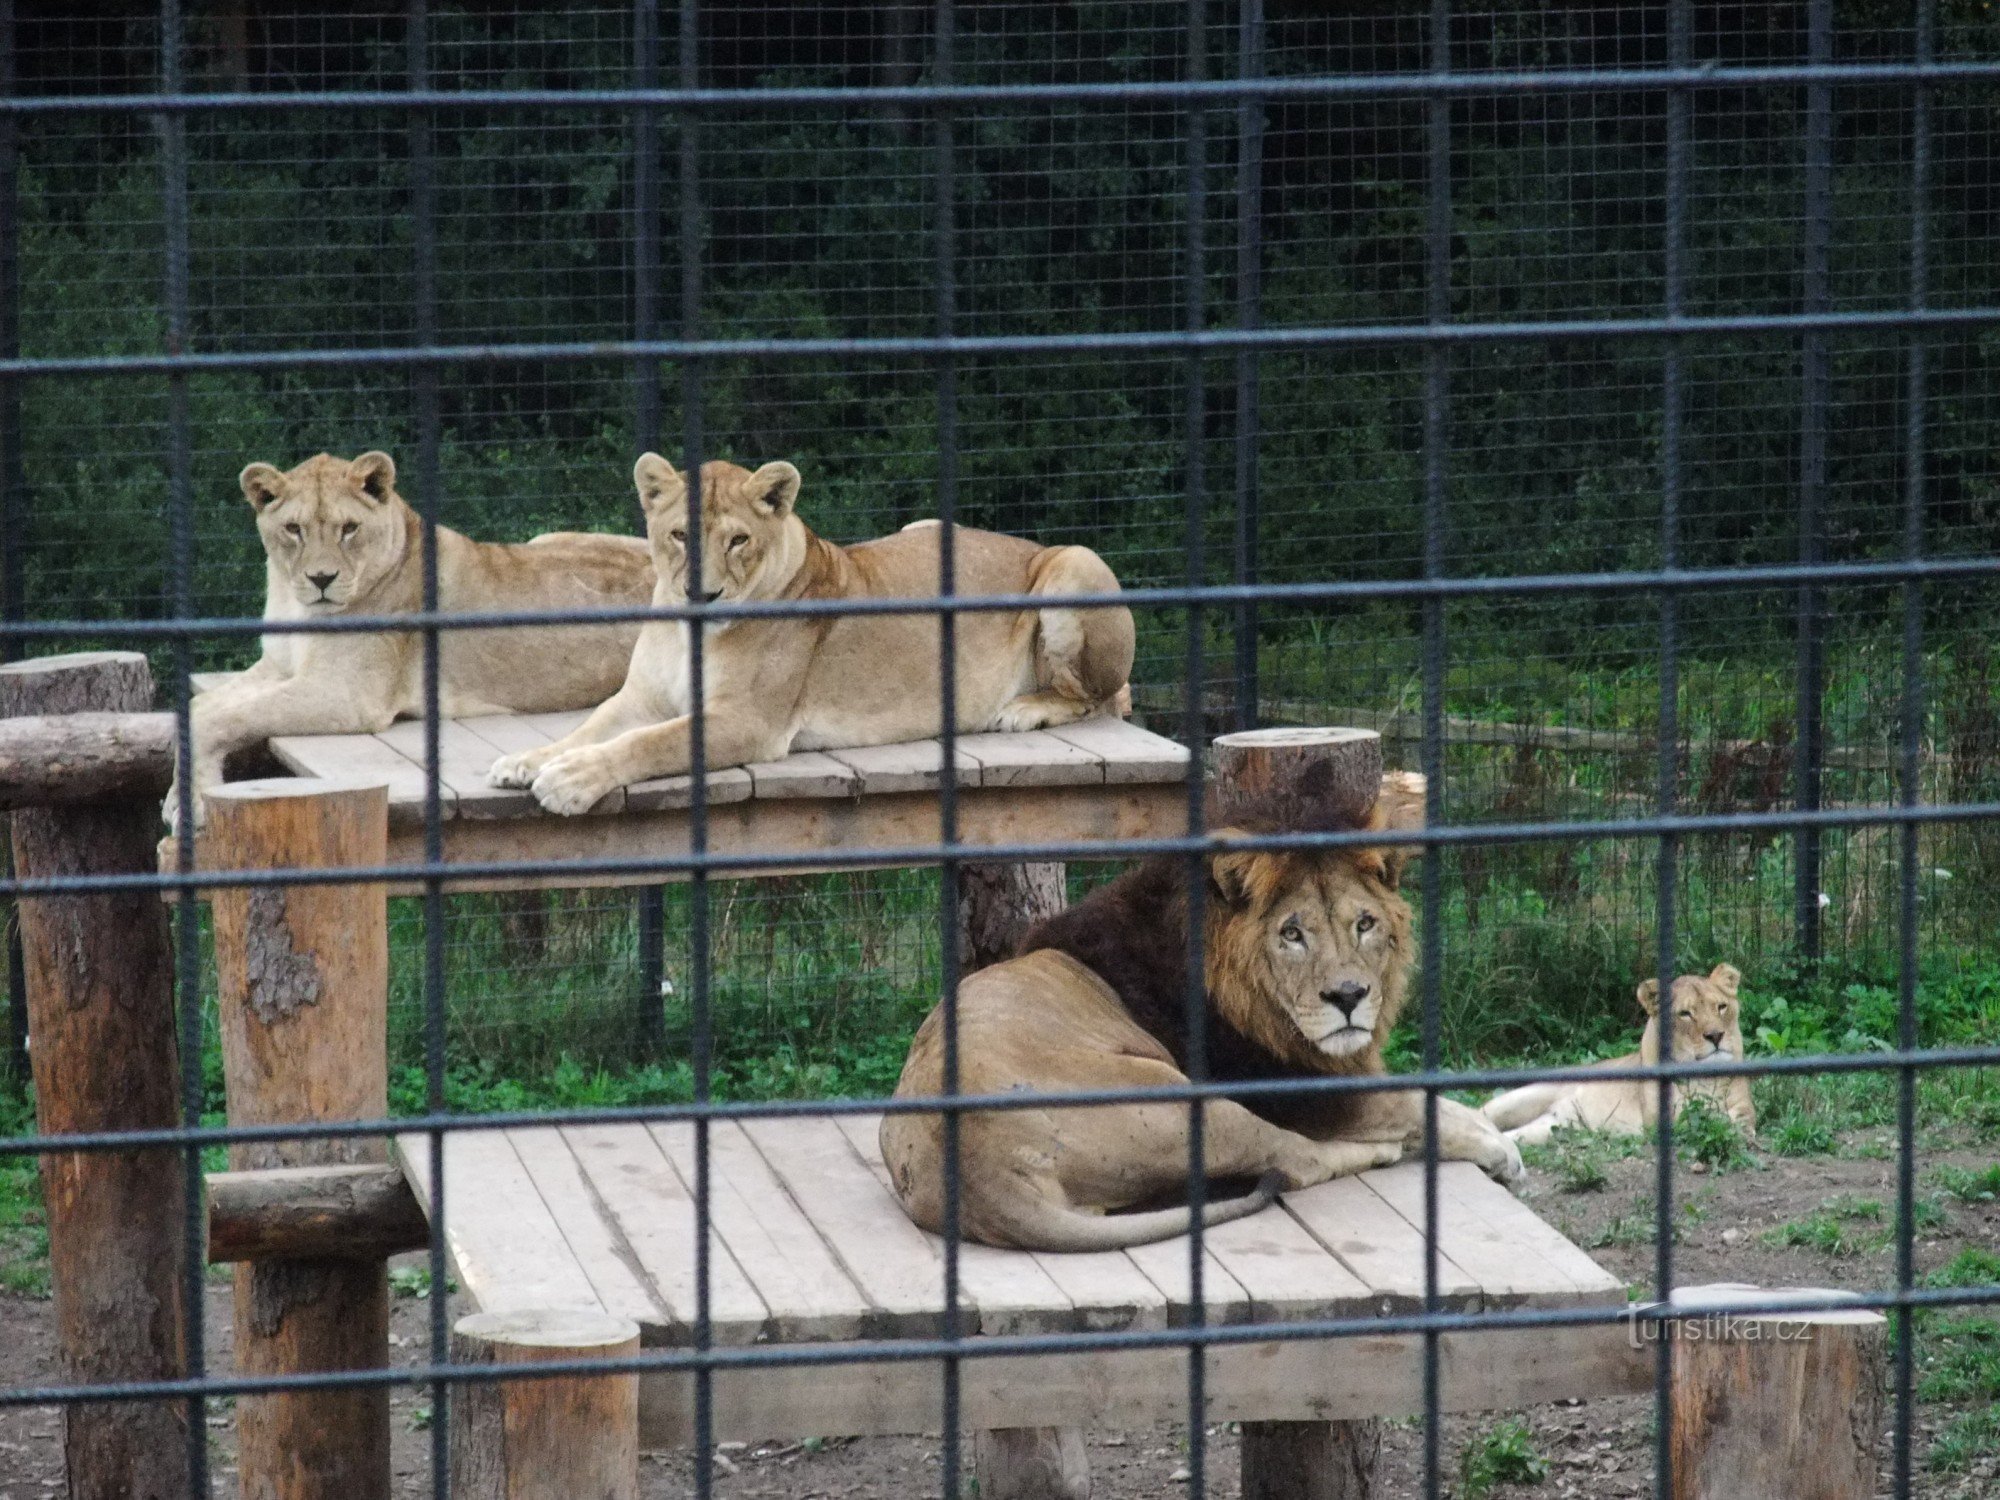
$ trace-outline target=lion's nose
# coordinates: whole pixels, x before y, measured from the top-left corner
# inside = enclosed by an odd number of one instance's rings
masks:
[[[323,594],[338,577],[338,572],[310,573],[308,578]]]
[[[714,590],[697,590],[696,595],[697,601],[705,605],[712,604],[722,597],[722,589]]]
[[[1370,991],[1370,986],[1361,982],[1349,980],[1322,991],[1322,1000],[1350,1014],[1357,1005],[1366,998]]]
[[[1718,1030],[1704,1033],[1707,1041],[1713,1046],[1719,1047],[1725,1039],[1726,1032]]]

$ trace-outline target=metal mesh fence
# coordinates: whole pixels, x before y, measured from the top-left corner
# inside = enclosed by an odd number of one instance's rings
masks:
[[[1136,595],[1139,717],[1194,744],[1232,724],[1347,722],[1382,729],[1391,762],[1429,773],[1433,801],[1422,905],[1424,1004],[1401,1055],[1426,1083],[1623,1035],[1606,1002],[1641,976],[1729,958],[1750,973],[1781,1099],[1826,1044],[1928,1068],[2000,1062],[1988,1023],[1935,1020],[1919,981],[1976,985],[1992,965],[2000,731],[1995,625],[1995,47],[1979,6],[1589,6],[1298,10],[1151,3],[526,7],[69,7],[0,0],[0,499],[6,654],[137,642],[169,681],[252,661],[260,590],[257,543],[233,481],[246,460],[389,449],[430,522],[509,540],[552,529],[631,530],[633,452],[798,461],[814,528],[849,541],[933,515],[1098,550]],[[440,880],[393,912],[392,1044],[410,1109],[431,1124],[455,1080],[650,1061],[661,1099],[730,1102],[888,1092],[911,1028],[958,973],[950,790],[940,872],[863,869],[773,879],[697,856],[659,866],[693,882],[662,892],[459,895]],[[1899,1276],[1880,1304],[1911,1303],[1914,1073],[1900,1124]],[[180,909],[184,1000],[213,992],[192,905]],[[1913,1494],[1907,1358],[1893,1480]],[[1835,997],[1791,1040],[1800,993]],[[1659,1221],[1671,1221],[1670,1142],[1661,1146]],[[195,1026],[189,1125],[204,1107]],[[1432,1411],[1425,1487],[1442,1486]]]

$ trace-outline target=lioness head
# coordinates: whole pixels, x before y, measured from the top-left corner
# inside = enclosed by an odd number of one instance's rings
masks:
[[[1402,858],[1397,850],[1345,849],[1327,852],[1228,852],[1213,856],[1209,864],[1208,975],[1210,993],[1233,1026],[1278,1056],[1323,1071],[1340,1059],[1357,1059],[1384,1044],[1402,1006],[1410,952],[1411,912],[1398,893]]]
[[[248,465],[239,476],[242,490],[256,512],[258,528],[269,560],[286,578],[298,603],[311,612],[337,612],[362,595],[401,560],[407,547],[407,508],[395,490],[395,464],[387,454],[373,450],[349,461],[322,453],[285,473],[263,461]]]
[[[1741,975],[1736,968],[1726,963],[1717,965],[1708,975],[1682,975],[1673,981],[1673,1059],[1679,1061],[1740,1061],[1744,1056],[1738,997]],[[1650,1019],[1647,1032],[1656,1039],[1659,1007],[1659,986],[1657,978],[1648,978],[1637,987],[1637,998]]]
[[[727,462],[711,461],[700,465],[701,580],[691,588],[687,576],[688,489],[685,477],[656,453],[646,453],[635,464],[634,479],[647,520],[648,534],[657,575],[670,592],[692,602],[737,602],[776,597],[804,559],[805,533],[792,512],[802,480],[789,462],[769,462],[753,472]]]

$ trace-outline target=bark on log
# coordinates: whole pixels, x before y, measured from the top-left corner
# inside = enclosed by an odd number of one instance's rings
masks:
[[[968,863],[959,868],[959,924],[961,973],[968,973],[1015,956],[1020,940],[1032,924],[1061,911],[1066,903],[1066,866],[1061,863]]]
[[[454,1386],[450,1407],[451,1492],[459,1500],[637,1500],[639,1380],[635,1373],[468,1382]],[[471,1315],[457,1322],[452,1339],[452,1362],[524,1365],[548,1361],[635,1356],[640,1349],[637,1324],[596,1311],[566,1309]]]
[[[1010,1428],[979,1431],[975,1436],[974,1459],[981,1500],[1004,1496],[1004,1500],[1090,1500],[1092,1485],[1083,1432],[1081,1428]]]
[[[215,1263],[273,1258],[323,1258],[375,1260],[428,1245],[426,1216],[400,1171],[394,1167],[360,1165],[213,1173],[207,1177],[208,1217],[208,1261]]]
[[[1367,1500],[1381,1445],[1381,1424],[1372,1420],[1336,1422],[1296,1421],[1246,1422],[1242,1424],[1240,1458],[1242,1500]]]
[[[1664,1327],[1671,1344],[1671,1446],[1672,1500],[1785,1500],[1804,1495],[1819,1500],[1868,1500],[1876,1494],[1887,1341],[1887,1320],[1878,1312],[1862,1308],[1785,1314],[1741,1314],[1733,1306],[1786,1294],[1734,1284],[1677,1288],[1671,1302],[1682,1315]],[[1800,1289],[1796,1295],[1825,1299],[1840,1294]]]
[[[214,890],[212,902],[228,1116],[231,1124],[325,1122],[386,1116],[387,899],[380,885],[290,885]],[[239,1368],[254,1375],[381,1367],[387,1363],[388,1295],[384,1262],[330,1257],[262,1260],[236,1267],[234,1343]],[[239,1468],[244,1500],[387,1500],[390,1490],[388,1391],[377,1387],[243,1397],[237,1407]],[[216,869],[319,868],[386,861],[386,792],[309,780],[230,783],[210,795],[208,837]],[[377,1137],[232,1144],[229,1159],[235,1171],[386,1163],[386,1143]]]
[[[1220,828],[1250,813],[1270,819],[1285,827],[1308,826],[1332,817],[1359,819],[1373,807],[1382,785],[1381,736],[1370,730],[1339,728],[1257,730],[1221,736],[1213,740],[1208,795],[1208,823]]]
[[[171,714],[139,712],[77,712],[0,719],[0,810],[118,798],[151,798],[156,804],[171,779],[175,725]]]
[[[168,1127],[181,1123],[173,1005],[173,962],[165,911],[152,891],[22,899],[19,908],[39,1130],[48,1133]],[[82,1384],[182,1378],[186,1372],[184,1157],[178,1150],[47,1154],[42,1160],[62,1380]],[[188,1492],[186,1404],[180,1401],[72,1404],[63,1410],[69,1495],[75,1500],[182,1496]],[[157,795],[15,812],[10,819],[14,868],[22,878],[151,872]],[[93,653],[0,665],[0,715],[145,710],[153,697],[150,670],[138,653]]]

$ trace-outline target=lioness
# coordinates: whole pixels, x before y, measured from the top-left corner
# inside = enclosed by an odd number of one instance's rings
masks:
[[[712,768],[778,758],[793,750],[866,746],[928,737],[939,732],[939,623],[935,615],[741,619],[709,627],[704,639],[705,759]],[[938,595],[941,529],[921,522],[887,538],[844,548],[816,536],[794,512],[801,476],[789,462],[768,462],[753,473],[723,461],[701,466],[702,577],[692,591],[704,602],[926,598]],[[1126,608],[1050,608],[1029,612],[960,614],[956,628],[957,730],[1030,729],[1080,720],[1113,703],[1125,689],[1134,654],[1134,627]],[[488,776],[496,786],[528,786],[550,812],[580,814],[619,786],[691,770],[688,635],[683,621],[647,623],[623,687],[573,733],[547,746],[496,760]],[[1093,552],[960,528],[955,541],[955,587],[962,594],[1117,594],[1117,579]],[[648,452],[633,470],[659,580],[654,601],[665,608],[687,602],[687,485],[666,460]]]
[[[1303,853],[1223,852],[1208,859],[1204,946],[1208,1071],[1217,1081],[1383,1074],[1382,1046],[1403,1003],[1410,958],[1411,911],[1398,894],[1401,853],[1372,848]],[[1152,859],[1027,933],[1022,956],[969,975],[958,988],[960,1088],[972,1094],[1185,1085],[1188,1049],[1184,1005],[1188,906],[1183,858]],[[1183,1101],[967,1113],[961,1126],[961,1226],[966,1237],[992,1245],[1067,1252],[1135,1245],[1187,1232],[1192,1214],[1185,1205],[1121,1214],[1108,1212],[1187,1191],[1189,1108]],[[1203,1223],[1218,1224],[1258,1210],[1277,1192],[1392,1163],[1422,1134],[1422,1095],[1390,1091],[1216,1101],[1205,1108],[1205,1167],[1216,1178],[1258,1179],[1256,1192],[1208,1204]],[[896,1192],[915,1223],[936,1233],[943,1229],[942,1116],[888,1114],[879,1137]],[[1473,1109],[1439,1099],[1439,1155],[1472,1160],[1503,1181],[1521,1175],[1519,1151]],[[936,1097],[943,1089],[942,1008],[919,1028],[896,1091],[899,1098]]]
[[[1658,1087],[1649,1080],[1620,1080],[1534,1083],[1499,1095],[1482,1106],[1484,1115],[1517,1142],[1544,1143],[1555,1129],[1572,1126],[1621,1134],[1650,1133],[1658,1121]],[[1745,1054],[1737,999],[1741,976],[1734,966],[1719,963],[1707,976],[1682,975],[1673,983],[1674,1060],[1724,1063],[1741,1060]],[[1715,1104],[1749,1136],[1756,1132],[1756,1116],[1747,1078],[1733,1077],[1677,1083],[1673,1089],[1673,1112],[1677,1119],[1688,1098],[1701,1097]],[[1637,987],[1637,999],[1648,1016],[1638,1051],[1596,1066],[1626,1068],[1659,1063],[1658,978],[1648,978]]]
[[[422,605],[421,519],[396,491],[394,460],[377,450],[348,460],[321,453],[284,474],[268,463],[251,463],[239,476],[267,554],[267,621],[415,612]],[[422,712],[423,644],[419,633],[267,634],[257,664],[197,697],[192,704],[192,759],[197,823],[203,815],[202,793],[220,782],[226,754],[277,735],[381,731],[396,719]],[[440,632],[440,709],[445,716],[575,709],[598,703],[622,678],[640,629],[631,622]],[[644,606],[655,586],[649,551],[638,538],[555,532],[518,545],[477,543],[443,526],[436,528],[438,603],[445,613]],[[164,803],[170,827],[177,817],[177,788]]]

